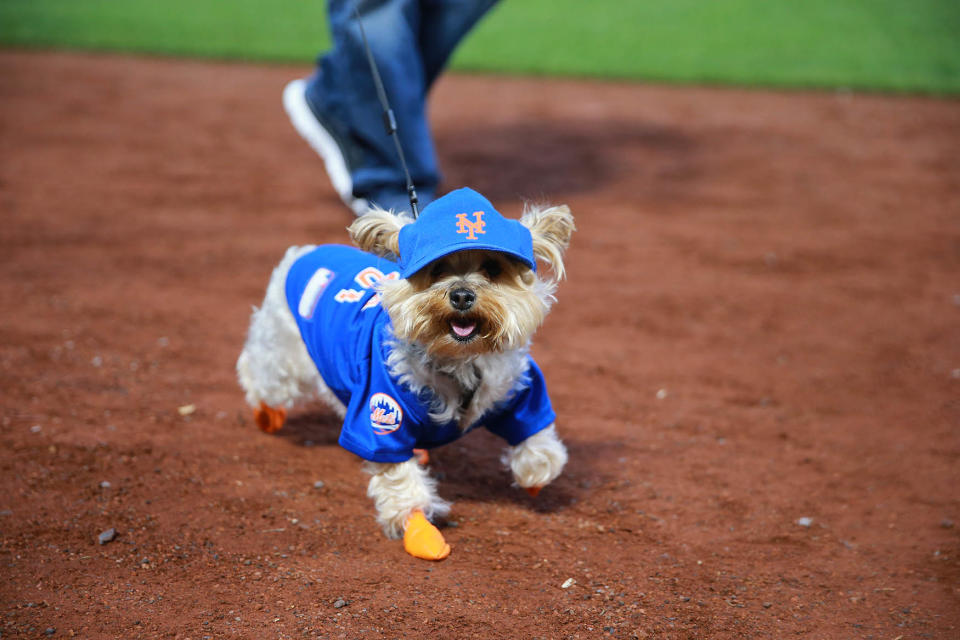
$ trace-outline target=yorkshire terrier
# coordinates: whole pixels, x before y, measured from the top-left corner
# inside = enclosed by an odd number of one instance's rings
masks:
[[[262,307],[253,311],[248,337],[237,363],[238,376],[259,427],[269,433],[282,427],[287,411],[318,399],[327,402],[344,420],[338,443],[365,460],[364,468],[371,476],[367,492],[375,504],[378,522],[388,537],[403,538],[406,551],[419,558],[442,561],[451,551],[439,530],[429,521],[446,516],[451,505],[437,495],[436,482],[425,467],[428,449],[448,443],[480,425],[503,438],[509,446],[502,458],[518,486],[535,495],[562,472],[568,454],[555,429],[555,419],[542,374],[529,354],[531,339],[550,309],[559,280],[564,276],[563,256],[575,226],[567,206],[527,208],[519,221],[505,218],[481,194],[466,188],[451,192],[428,205],[417,219],[376,209],[357,219],[348,230],[358,248],[336,245],[291,247],[273,272]],[[549,269],[549,275],[537,275],[537,259]]]

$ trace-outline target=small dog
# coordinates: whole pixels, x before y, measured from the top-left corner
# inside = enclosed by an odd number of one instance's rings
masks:
[[[504,438],[509,446],[503,458],[518,485],[534,495],[561,473],[568,455],[556,432],[555,419],[541,372],[528,353],[532,336],[550,309],[558,282],[564,275],[563,255],[575,226],[567,206],[526,209],[519,221],[505,218],[478,192],[465,188],[452,192],[428,205],[417,220],[377,209],[357,219],[348,230],[358,248],[336,245],[291,247],[273,273],[261,309],[254,309],[247,341],[237,363],[238,376],[259,427],[269,433],[281,428],[288,410],[320,398],[344,419],[339,444],[365,460],[364,468],[372,476],[366,493],[374,500],[379,523],[389,538],[403,537],[405,550],[417,557],[440,561],[451,552],[440,531],[428,520],[445,516],[451,506],[437,495],[436,482],[424,467],[427,449],[447,443],[480,425]],[[537,258],[550,267],[550,277],[537,276]]]

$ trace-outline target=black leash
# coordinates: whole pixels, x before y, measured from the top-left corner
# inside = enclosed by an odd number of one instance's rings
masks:
[[[355,5],[353,13],[359,29],[370,68],[383,112],[383,119],[387,134],[393,138],[406,180],[406,186],[414,219],[418,218],[418,198],[407,165],[401,143],[397,134],[397,125],[395,117],[388,101],[386,93],[363,27],[359,12]]]

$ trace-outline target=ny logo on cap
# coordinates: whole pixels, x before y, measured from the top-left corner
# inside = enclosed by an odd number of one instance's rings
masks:
[[[464,213],[457,214],[457,234],[467,234],[467,239],[476,240],[478,234],[485,234],[483,216],[484,211],[473,211],[474,220],[471,221],[467,219],[468,214]]]

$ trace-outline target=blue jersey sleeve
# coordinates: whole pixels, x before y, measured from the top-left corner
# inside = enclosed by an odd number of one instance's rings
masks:
[[[523,387],[501,408],[492,415],[482,419],[485,427],[490,431],[505,439],[510,446],[515,446],[541,430],[545,429],[555,422],[556,416],[549,399],[544,378],[539,368],[531,357],[524,379]]]
[[[384,358],[379,349],[374,349],[373,363],[360,368],[369,374],[363,385],[352,394],[339,439],[340,445],[364,459],[376,462],[391,463],[403,462],[413,457],[413,451],[421,434],[424,417],[420,413],[416,400],[409,391],[396,384],[389,375]]]
[[[409,428],[395,399],[381,392],[369,394],[355,394],[351,399],[340,435],[339,445],[366,460],[385,463],[397,463],[409,460],[413,455],[413,450],[416,439]]]

